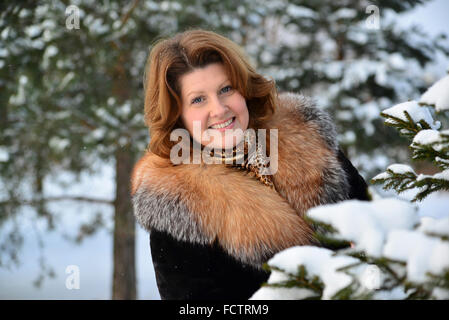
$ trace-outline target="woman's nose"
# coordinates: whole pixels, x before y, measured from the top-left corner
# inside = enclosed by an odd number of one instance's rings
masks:
[[[219,97],[214,97],[216,98],[212,99],[211,104],[210,117],[215,118],[222,118],[226,113],[228,108],[226,104],[223,103],[223,101],[221,101]]]

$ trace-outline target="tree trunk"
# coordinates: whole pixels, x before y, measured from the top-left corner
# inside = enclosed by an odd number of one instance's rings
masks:
[[[114,255],[113,260],[114,261],[112,299],[136,299],[136,277],[135,254],[135,221],[132,210],[129,185],[130,177],[133,165],[133,159],[131,151],[128,147],[121,148],[119,145],[116,154],[116,194],[115,203],[113,251]]]

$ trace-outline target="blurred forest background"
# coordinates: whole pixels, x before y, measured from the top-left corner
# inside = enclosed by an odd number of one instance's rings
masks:
[[[379,112],[401,101],[415,98],[446,72],[448,67],[449,41],[444,34],[428,34],[419,26],[398,23],[411,12],[430,1],[420,0],[357,1],[353,0],[315,1],[310,0],[140,1],[55,0],[51,1],[2,1],[0,8],[0,298],[51,298],[116,299],[157,298],[147,235],[135,225],[129,194],[129,176],[135,162],[149,143],[148,131],[143,122],[143,70],[153,42],[189,28],[202,28],[218,32],[232,39],[242,46],[259,72],[275,79],[279,90],[301,92],[314,98],[319,107],[327,110],[336,122],[341,146],[367,181],[392,162],[406,161],[409,155],[408,146],[394,130],[385,126]],[[69,265],[79,266],[81,283],[78,290],[67,290],[65,267]],[[425,163],[415,163],[416,172],[428,170]]]

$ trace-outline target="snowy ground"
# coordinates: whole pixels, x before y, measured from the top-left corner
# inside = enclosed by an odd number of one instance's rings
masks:
[[[19,253],[20,266],[11,266],[10,270],[0,267],[0,299],[111,299],[113,250],[112,239],[112,209],[108,206],[65,201],[55,203],[50,206],[51,211],[56,214],[56,230],[46,231],[46,224],[41,220],[37,223],[33,222],[34,212],[28,208],[24,209],[17,222],[24,237],[24,244]],[[112,199],[114,194],[114,174],[112,166],[98,166],[98,174],[94,176],[86,174],[81,177],[81,182],[62,188],[54,181],[47,181],[44,188],[49,195],[56,195],[67,194]],[[149,246],[149,234],[136,224],[137,234],[136,244],[137,286],[138,299],[160,299],[156,286]],[[97,233],[87,238],[79,245],[67,240],[67,236],[72,238],[76,236],[80,224],[89,221],[97,212],[101,212],[106,220],[106,226]],[[46,278],[39,289],[32,285],[39,275],[41,255],[46,259],[46,264],[54,270],[55,278]],[[66,274],[66,268],[71,265],[79,266],[80,275],[80,288],[70,290],[66,288],[66,280],[70,274]],[[67,174],[60,174],[57,181],[70,182],[74,176]],[[13,226],[9,223],[0,228],[0,239],[4,239],[4,234]],[[39,246],[39,237],[43,243],[43,250]]]

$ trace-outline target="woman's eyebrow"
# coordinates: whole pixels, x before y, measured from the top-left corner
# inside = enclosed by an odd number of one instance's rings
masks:
[[[188,97],[193,94],[197,94],[204,93],[204,91],[200,91],[202,90],[198,91],[192,91],[187,94],[187,98]],[[219,88],[225,84],[225,83],[229,81],[229,79],[227,79],[221,83],[218,87]]]

